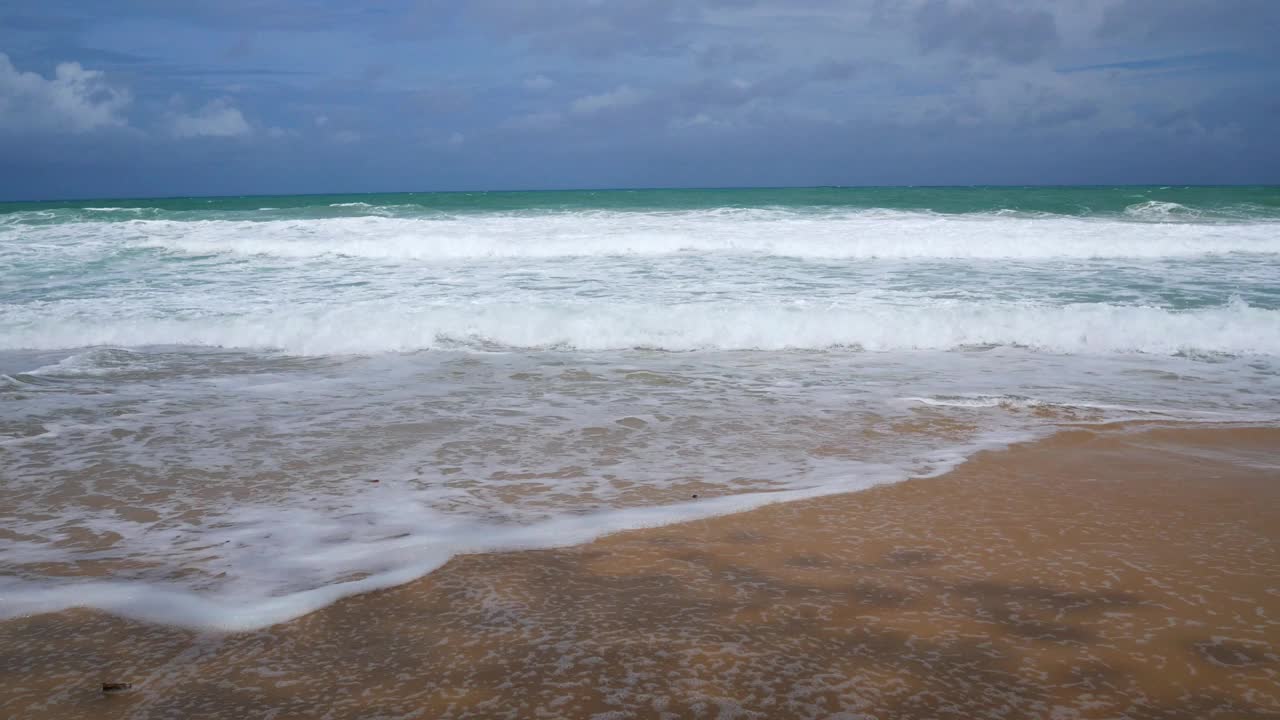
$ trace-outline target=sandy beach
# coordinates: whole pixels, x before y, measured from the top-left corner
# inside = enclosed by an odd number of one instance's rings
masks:
[[[0,623],[0,716],[20,718],[392,718],[935,718],[1017,717],[1244,718],[1280,716],[1280,473],[1275,457],[1280,428],[1172,429],[1129,425],[1065,431],[1045,441],[980,454],[948,475],[701,521],[616,534],[586,545],[552,550],[462,556],[417,583],[350,599],[292,622],[249,634],[212,635],[135,623],[86,610],[47,614]],[[132,690],[104,697],[103,682],[132,682]]]
[[[797,0],[143,1],[0,1],[0,720],[1280,720],[1280,42],[1280,0]]]

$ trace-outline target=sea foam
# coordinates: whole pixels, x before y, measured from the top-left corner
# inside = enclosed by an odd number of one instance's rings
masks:
[[[2,613],[8,616],[86,606],[136,618],[200,628],[243,630],[287,620],[349,595],[412,580],[460,553],[549,546],[588,540],[607,532],[689,519],[943,472],[979,449],[1046,434],[1067,423],[1131,420],[1275,422],[1280,344],[1280,225],[1269,211],[1250,221],[1197,217],[1197,210],[1163,201],[1136,202],[1128,190],[1106,215],[1072,217],[1011,210],[950,215],[923,211],[786,208],[461,212],[357,203],[273,210],[201,209],[220,202],[173,202],[173,209],[30,209],[0,217],[0,446],[10,535],[0,538]],[[53,577],[52,566],[84,568],[82,577]]]
[[[1157,258],[1229,253],[1280,253],[1280,234],[1275,223],[1138,223],[1106,218],[1033,217],[992,214],[945,216],[924,212],[886,211],[803,212],[763,209],[724,209],[660,213],[596,211],[401,218],[373,216],[264,220],[138,220],[7,227],[9,232],[21,231],[29,243],[67,242],[145,247],[190,254],[227,254],[306,258],[331,256],[409,260],[436,260],[503,257],[640,256],[679,253],[738,253],[805,258],[970,258],[1003,259],[1070,258]],[[1166,217],[1175,212],[1156,202],[1131,209],[1133,215]]]
[[[171,221],[140,221],[127,224],[118,231],[131,234],[139,245],[189,253],[226,253],[291,257],[345,256],[382,259],[421,259],[654,255],[697,252],[736,253],[815,258],[1065,258],[1166,257],[1239,252],[1280,254],[1280,234],[1270,225],[1147,225],[1092,219],[1062,218],[1027,219],[990,216],[942,217],[926,213],[878,212],[809,215],[759,210],[755,211],[709,211],[673,214],[635,213],[593,213],[471,217],[433,220],[368,217],[294,221],[175,223]]]
[[[546,305],[500,303],[426,307],[367,302],[338,308],[280,308],[263,314],[185,319],[143,318],[81,322],[72,317],[0,333],[0,344],[12,348],[49,349],[100,345],[117,346],[186,345],[212,347],[274,349],[302,355],[353,354],[423,350],[587,350],[649,349],[671,351],[722,350],[952,350],[975,346],[1018,346],[1058,353],[1155,353],[1280,354],[1280,311],[1254,308],[1238,302],[1214,308],[1186,311],[1105,304],[1040,305],[990,302],[934,303],[908,307],[877,303],[856,305],[714,303],[674,305],[615,303]]]
[[[174,541],[204,545],[205,560],[213,552],[231,580],[215,591],[201,591],[178,582],[48,581],[0,578],[0,619],[86,607],[144,621],[226,632],[247,631],[284,622],[322,608],[344,597],[403,584],[430,573],[458,554],[548,548],[584,543],[608,533],[687,521],[748,510],[768,504],[857,490],[904,478],[882,469],[862,476],[799,490],[733,495],[668,505],[560,515],[536,524],[502,527],[430,511],[412,494],[390,492],[347,515],[311,512],[298,507],[236,508],[215,527],[192,528]],[[9,546],[3,554],[8,562],[33,561],[48,554]],[[281,530],[290,534],[287,543],[262,540]],[[312,582],[307,586],[289,588],[301,576]],[[229,544],[240,550],[226,551],[217,546]],[[363,576],[355,580],[341,580],[352,573]]]

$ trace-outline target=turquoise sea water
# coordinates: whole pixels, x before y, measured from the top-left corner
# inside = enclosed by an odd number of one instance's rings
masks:
[[[1280,218],[1280,188],[1273,186],[1183,186],[975,187],[863,187],[672,189],[459,192],[125,199],[0,203],[0,213],[52,210],[83,210],[106,207],[162,213],[208,213],[210,217],[233,212],[267,213],[274,209],[284,216],[311,212],[323,217],[361,212],[358,208],[379,208],[382,212],[397,211],[403,214],[610,210],[692,210],[771,207],[802,209],[838,208],[925,211],[949,214],[1006,212],[1084,216],[1173,214],[1177,216],[1227,219]],[[1170,205],[1152,207],[1146,203]]]
[[[9,504],[0,508],[0,562],[16,570],[0,579],[5,614],[82,605],[195,627],[248,628],[288,619],[342,596],[417,578],[459,552],[575,542],[617,528],[679,520],[942,472],[976,451],[1083,422],[1275,423],[1280,417],[1280,187],[984,188],[980,187],[572,191],[152,199],[0,204],[0,486]]]

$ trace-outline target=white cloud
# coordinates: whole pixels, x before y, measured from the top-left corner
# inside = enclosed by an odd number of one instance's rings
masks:
[[[668,122],[668,127],[673,130],[700,129],[713,129],[730,127],[730,123],[712,117],[705,113],[700,112],[692,116],[675,118]]]
[[[537,112],[510,118],[502,123],[503,129],[526,131],[542,131],[554,129],[560,125],[562,120],[560,113],[554,112]]]
[[[250,134],[251,128],[240,110],[236,108],[225,97],[211,101],[193,113],[171,113],[170,118],[170,128],[173,134],[179,137],[232,137]]]
[[[526,79],[523,84],[526,89],[536,91],[541,91],[549,89],[555,85],[554,81],[544,75],[540,74]]]
[[[634,105],[645,99],[647,95],[644,91],[638,90],[626,85],[621,85],[613,90],[600,94],[581,97],[572,103],[572,110],[576,113],[587,114]]]
[[[57,65],[52,78],[47,79],[37,73],[18,71],[5,53],[0,53],[0,130],[42,129],[78,133],[82,133],[105,127],[128,125],[122,113],[132,100],[128,90],[109,85],[100,71],[85,70],[79,63],[68,62]]]

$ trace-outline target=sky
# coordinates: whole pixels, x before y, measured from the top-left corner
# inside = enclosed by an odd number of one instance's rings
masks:
[[[382,0],[221,0],[201,3],[166,0],[0,0],[0,199],[502,189],[701,186],[1200,183],[1280,183],[1280,0]]]

